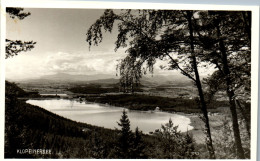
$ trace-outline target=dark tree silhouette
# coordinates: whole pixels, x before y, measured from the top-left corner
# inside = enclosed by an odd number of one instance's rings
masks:
[[[133,134],[131,130],[130,129],[130,122],[128,118],[127,113],[124,109],[121,118],[119,123],[118,121],[118,124],[121,128],[119,136],[118,145],[118,157],[121,158],[127,159],[131,158],[132,149],[133,145]]]

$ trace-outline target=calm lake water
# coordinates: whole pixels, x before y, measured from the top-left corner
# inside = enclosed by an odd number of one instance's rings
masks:
[[[112,129],[120,127],[117,124],[121,117],[124,108],[110,106],[101,104],[80,102],[74,100],[62,99],[50,99],[46,100],[28,100],[27,103],[41,107],[47,110],[64,117],[73,120],[98,126]],[[128,110],[126,109],[131,125],[131,129],[134,131],[137,126],[141,130],[145,133],[150,133],[148,132],[154,131],[161,128],[161,124],[164,124],[168,122],[171,117],[174,124],[179,126],[180,131],[184,132],[193,128],[190,124],[190,119],[185,116],[177,114],[173,114],[165,112],[156,111],[150,112],[152,111],[144,111]]]

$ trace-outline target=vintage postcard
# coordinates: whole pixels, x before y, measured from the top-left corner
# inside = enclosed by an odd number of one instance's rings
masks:
[[[2,130],[1,155],[2,159],[23,159],[27,158],[38,159],[138,159],[240,159],[256,160],[257,132],[257,109],[259,34],[259,8],[254,6],[184,5],[152,3],[84,2],[53,1],[41,2],[12,2],[3,2],[1,10],[2,43],[1,58],[1,108],[1,126]]]

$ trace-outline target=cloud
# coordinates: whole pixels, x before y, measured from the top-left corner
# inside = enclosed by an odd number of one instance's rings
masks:
[[[59,52],[55,53],[49,53],[45,54],[40,59],[38,55],[28,54],[20,55],[16,57],[6,60],[6,77],[10,79],[18,79],[37,78],[46,75],[59,73],[78,74],[90,75],[93,74],[108,74],[115,75],[116,71],[117,60],[123,58],[125,54],[121,54],[112,52],[92,52],[82,53],[84,52],[78,53]]]
[[[121,58],[122,58],[122,56],[116,53],[80,53],[74,54],[59,52],[60,53],[53,54],[47,57],[45,64],[48,70],[51,71],[56,72],[60,72],[76,74],[112,74],[116,72],[116,68],[117,60]]]

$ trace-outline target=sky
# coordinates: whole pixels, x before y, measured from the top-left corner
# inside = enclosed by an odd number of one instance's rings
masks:
[[[103,41],[99,46],[92,46],[89,51],[89,46],[86,40],[86,34],[89,27],[103,14],[104,10],[100,9],[59,9],[37,8],[25,8],[24,12],[29,12],[32,14],[23,20],[13,19],[7,16],[6,27],[6,38],[13,40],[33,41],[37,42],[34,49],[30,51],[20,53],[18,56],[15,56],[6,60],[6,78],[14,80],[36,78],[40,78],[41,76],[62,73],[77,75],[107,74],[116,75],[116,67],[118,60],[126,57],[125,48],[121,48],[116,52],[114,51],[117,34],[116,30],[113,30],[112,33],[105,33]],[[155,67],[155,72],[158,74],[169,74],[169,71],[160,71],[159,67],[162,63],[159,62]],[[172,73],[177,73],[176,71],[172,71]]]
[[[24,12],[30,12],[31,15],[22,20],[12,19],[8,16],[6,22],[6,37],[12,40],[33,41],[37,42],[34,49],[30,51],[19,53],[19,55],[6,60],[6,79],[12,80],[16,80],[40,78],[42,76],[62,73],[78,75],[109,74],[115,76],[116,74],[116,66],[119,59],[123,59],[126,55],[125,51],[127,48],[121,48],[116,52],[114,51],[116,38],[117,38],[117,31],[113,29],[112,33],[107,33],[103,35],[103,42],[97,46],[92,46],[89,51],[89,46],[86,40],[86,34],[89,27],[103,14],[104,10],[102,9],[65,9],[31,8],[25,8]],[[154,68],[154,74],[175,75],[180,76],[179,71],[174,71],[162,70],[158,67],[166,62],[158,61]]]
[[[104,41],[100,46],[89,49],[88,43],[86,41],[86,34],[89,27],[100,17],[104,10],[95,10],[87,9],[89,10],[77,9],[26,9],[23,11],[29,11],[31,15],[22,20],[12,19],[7,17],[6,37],[9,39],[16,40],[30,41],[32,40],[37,42],[34,49],[30,51],[21,53],[17,56],[7,59],[6,64],[6,78],[14,79],[24,79],[59,73],[78,74],[98,74],[99,72],[112,74],[115,70],[116,60],[124,57],[124,52],[120,51],[116,53],[114,51],[114,43],[108,39],[104,39]],[[109,38],[116,38],[114,34],[109,34]]]

